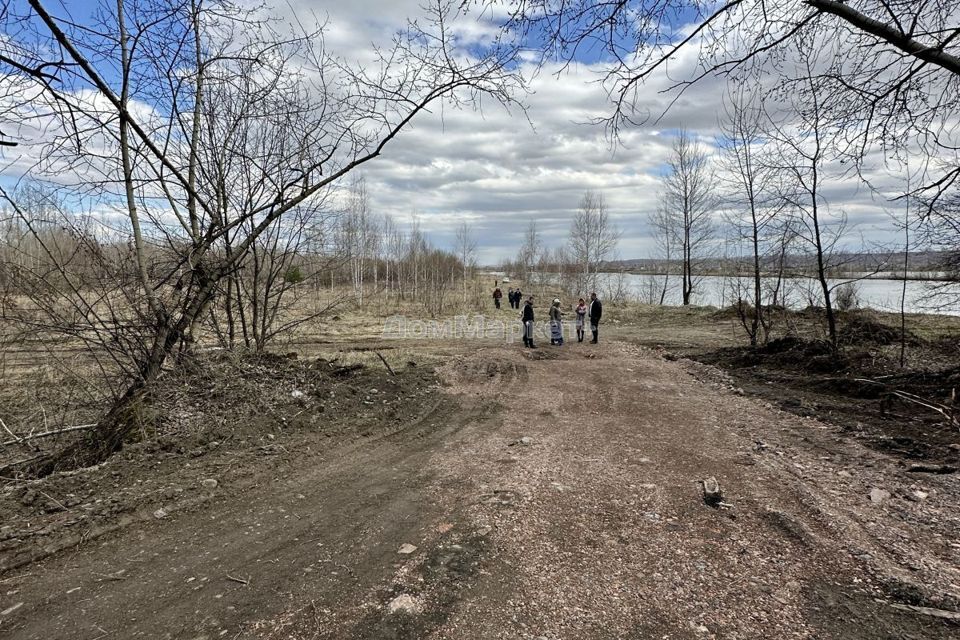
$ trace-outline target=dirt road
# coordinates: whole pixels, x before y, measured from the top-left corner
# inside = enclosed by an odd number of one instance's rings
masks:
[[[440,372],[445,385],[429,409],[397,430],[328,448],[313,447],[310,440],[285,443],[284,452],[239,475],[224,474],[207,501],[160,518],[137,519],[118,531],[0,576],[0,638],[18,639],[184,638],[956,638],[960,622],[949,618],[960,602],[960,488],[957,476],[909,473],[898,461],[850,442],[833,426],[786,414],[738,394],[720,372],[687,361],[669,362],[654,352],[622,343],[571,345],[555,349],[483,348],[454,357]],[[720,508],[705,505],[699,480],[716,476],[725,494]]]

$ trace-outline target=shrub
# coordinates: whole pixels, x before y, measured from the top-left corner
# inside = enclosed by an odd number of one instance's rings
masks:
[[[834,292],[834,305],[837,311],[844,312],[859,308],[859,297],[856,285],[852,282],[847,282],[838,286]]]
[[[299,284],[305,280],[305,276],[300,267],[295,265],[288,268],[284,274],[284,281],[289,284]]]

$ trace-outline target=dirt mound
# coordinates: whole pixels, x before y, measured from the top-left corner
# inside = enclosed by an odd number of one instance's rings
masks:
[[[33,480],[17,477],[11,468],[0,478],[0,513],[4,514],[0,537],[0,572],[62,546],[70,546],[90,535],[116,527],[115,522],[167,517],[173,504],[198,504],[213,494],[208,479],[222,477],[227,470],[245,474],[243,467],[263,458],[289,455],[294,449],[290,440],[308,438],[325,447],[344,439],[390,433],[402,425],[414,423],[422,412],[436,403],[436,377],[431,367],[408,366],[391,375],[381,366],[325,360],[299,360],[288,356],[238,357],[214,354],[162,379],[148,395],[138,415],[139,424],[133,439],[101,465]]]
[[[901,339],[900,329],[886,324],[867,314],[861,313],[843,315],[838,336],[841,343],[846,346],[885,346],[899,343]],[[905,334],[905,338],[908,345],[916,345],[920,342],[916,335],[908,330]]]
[[[711,318],[719,320],[737,320],[741,317],[741,313],[745,314],[749,319],[753,314],[753,306],[744,302],[742,306],[737,304],[732,304],[718,309],[710,314]]]
[[[757,350],[757,361],[769,365],[802,370],[815,373],[829,373],[841,371],[847,367],[848,361],[843,355],[835,353],[829,343],[823,340],[807,340],[794,336],[786,336],[771,341]]]
[[[755,308],[753,304],[745,301],[739,304],[735,303],[715,310],[710,315],[711,319],[724,320],[739,320],[742,313],[748,320],[753,317]],[[768,317],[775,316],[780,316],[791,313],[788,309],[781,305],[762,305],[761,308],[764,315]]]
[[[770,341],[759,349],[760,352],[767,354],[778,354],[801,348],[805,342],[796,336],[786,336],[780,337]]]
[[[833,352],[829,343],[822,340],[808,340],[795,336],[790,335],[772,340],[758,350],[761,354],[774,355],[789,353],[795,356],[800,355],[810,357],[831,355]]]

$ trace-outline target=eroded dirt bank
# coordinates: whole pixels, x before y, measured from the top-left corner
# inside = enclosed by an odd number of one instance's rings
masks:
[[[561,349],[481,348],[453,357],[439,372],[446,386],[430,404],[389,431],[325,447],[311,447],[308,434],[265,460],[247,460],[244,475],[223,478],[202,504],[158,518],[137,519],[118,531],[0,576],[0,635],[11,638],[741,638],[952,638],[960,632],[957,622],[947,619],[960,600],[960,490],[956,475],[911,474],[900,460],[843,437],[838,428],[740,396],[720,371],[687,361],[666,361],[655,352],[619,343],[568,345]],[[725,494],[720,508],[705,505],[699,480],[716,476]]]

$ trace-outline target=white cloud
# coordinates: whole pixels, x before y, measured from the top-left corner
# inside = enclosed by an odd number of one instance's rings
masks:
[[[696,52],[692,49],[681,52],[660,74],[652,78],[639,92],[638,111],[655,117],[645,124],[623,127],[619,146],[611,146],[605,127],[590,122],[610,115],[611,105],[602,81],[604,68],[577,64],[563,70],[553,65],[543,68],[533,77],[526,114],[491,105],[479,111],[440,109],[418,118],[364,171],[373,210],[392,215],[403,224],[416,212],[423,230],[439,245],[450,245],[456,225],[465,218],[477,228],[481,261],[492,263],[515,254],[529,220],[535,219],[549,244],[562,244],[582,193],[589,188],[602,193],[624,234],[618,251],[622,257],[644,257],[652,247],[645,219],[657,207],[658,176],[669,154],[672,132],[683,127],[708,140],[716,134],[723,90],[722,80],[708,79],[692,87],[666,110],[674,95],[663,92],[679,78],[689,77],[697,68]],[[293,10],[304,22],[329,20],[324,45],[335,54],[353,60],[371,60],[371,43],[383,45],[410,20],[424,15],[420,0],[353,0],[337,3],[294,0],[276,15]],[[861,222],[874,238],[885,237],[885,215],[871,193],[850,177],[827,187],[832,206],[847,212],[854,223]],[[484,42],[492,36],[492,14],[468,17],[454,31],[466,43]],[[534,76],[534,62],[527,61],[524,71]],[[892,184],[877,171],[877,184]]]

